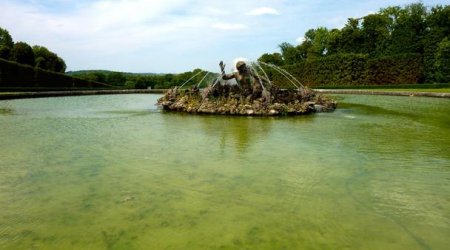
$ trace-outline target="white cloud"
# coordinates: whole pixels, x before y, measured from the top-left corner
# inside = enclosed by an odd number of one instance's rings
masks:
[[[247,27],[247,26],[243,24],[239,24],[223,23],[216,23],[211,26],[212,27],[216,29],[225,30],[239,30],[246,29]]]
[[[280,14],[276,9],[269,7],[260,7],[262,8],[257,8],[252,10],[247,13],[247,15],[255,16],[266,15],[280,15]]]
[[[301,36],[302,37],[298,37],[296,40],[296,42],[300,44],[304,42],[305,41],[305,37]]]
[[[15,3],[2,6],[5,11],[0,13],[4,18],[0,19],[12,33],[19,33],[19,40],[24,40],[32,44],[39,44],[54,49],[59,48],[75,50],[90,51],[94,53],[100,52],[111,54],[138,49],[176,39],[179,36],[185,36],[191,30],[209,26],[204,17],[171,16],[170,12],[178,8],[184,8],[188,1],[184,0],[147,1],[137,0],[132,2],[126,1],[119,1],[103,0],[86,4],[81,8],[76,9],[68,13],[61,14],[53,12],[48,12],[37,6]],[[27,22],[17,22],[17,20],[27,20]]]
[[[231,61],[237,57],[257,58],[263,53],[276,49],[277,44],[294,39],[309,29],[324,26],[330,28],[342,28],[349,17],[360,17],[372,10],[391,5],[403,4],[404,0],[386,1],[388,0],[371,1],[371,4],[347,1],[339,2],[328,0],[324,1],[240,0],[216,1],[188,0],[0,0],[0,27],[7,29],[15,41],[24,41],[30,44],[44,46],[55,52],[65,60],[70,70],[75,69],[93,69],[97,68],[136,71],[146,71],[165,72],[187,70],[197,67],[206,68],[205,64],[212,69],[217,69],[217,61],[221,59]],[[425,5],[431,5],[437,0],[423,0]],[[273,15],[278,18],[254,18]]]

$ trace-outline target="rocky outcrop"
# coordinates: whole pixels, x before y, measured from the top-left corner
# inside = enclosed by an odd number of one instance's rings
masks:
[[[266,116],[289,115],[299,115],[317,112],[324,112],[333,111],[337,105],[336,101],[327,97],[318,94],[313,90],[306,88],[295,90],[288,90],[280,89],[273,85],[270,89],[252,91],[248,89],[242,89],[236,85],[222,85],[218,84],[213,87],[210,86],[204,89],[199,89],[195,87],[185,90],[181,90],[176,87],[167,91],[164,96],[159,99],[158,103],[164,110],[203,114],[243,115],[244,116]]]

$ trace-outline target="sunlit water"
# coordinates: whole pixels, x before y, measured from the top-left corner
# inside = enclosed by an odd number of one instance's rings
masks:
[[[201,116],[166,113],[154,107],[158,95],[101,95],[0,101],[0,249],[346,249],[448,249],[450,241],[450,101],[446,99],[374,96],[338,96],[340,106],[335,112],[299,117],[270,118],[254,117]]]

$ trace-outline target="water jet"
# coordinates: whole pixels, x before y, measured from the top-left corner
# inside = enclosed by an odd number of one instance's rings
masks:
[[[291,74],[285,70],[275,65],[263,62],[248,62],[238,61],[236,64],[238,71],[230,75],[225,74],[225,64],[220,61],[221,74],[217,74],[215,80],[203,88],[199,88],[209,73],[208,71],[198,84],[194,84],[188,89],[181,88],[195,77],[192,77],[186,82],[181,85],[168,90],[157,102],[164,110],[190,113],[197,114],[211,114],[234,115],[258,116],[300,115],[318,112],[329,112],[335,110],[337,106],[337,101],[319,94],[313,90],[305,86]],[[264,66],[283,76],[295,88],[283,89],[272,81],[264,69]],[[230,84],[228,81],[234,78],[238,84]]]

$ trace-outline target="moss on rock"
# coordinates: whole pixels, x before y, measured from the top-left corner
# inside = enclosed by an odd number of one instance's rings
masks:
[[[179,89],[176,87],[167,91],[165,95],[158,100],[158,105],[162,106],[164,110],[203,114],[241,115],[246,116],[266,116],[289,115],[298,115],[307,114],[315,112],[324,112],[333,111],[337,105],[336,101],[332,99],[318,94],[314,91],[308,88],[304,88],[296,90],[286,90],[273,86],[269,89],[253,92],[240,88],[236,85],[222,85],[219,84],[202,89],[194,87],[184,90]]]

